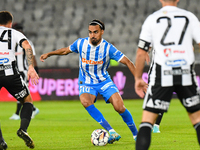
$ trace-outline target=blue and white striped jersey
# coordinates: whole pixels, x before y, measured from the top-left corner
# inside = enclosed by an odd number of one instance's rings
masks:
[[[110,76],[107,71],[110,61],[110,59],[113,59],[119,62],[124,56],[124,54],[111,44],[106,41],[107,40],[102,39],[100,44],[96,46],[93,46],[93,45],[89,43],[89,37],[85,37],[87,38],[81,38],[77,39],[74,43],[70,45],[70,49],[72,52],[79,53],[79,83],[88,84],[96,84],[106,80],[106,79],[110,78]]]

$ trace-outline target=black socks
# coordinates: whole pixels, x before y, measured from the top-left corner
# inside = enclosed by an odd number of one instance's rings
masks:
[[[153,125],[149,123],[145,122],[144,122],[140,124],[140,128],[137,136],[136,145],[136,150],[148,150],[148,149],[150,145],[151,139],[151,134]]]
[[[18,115],[19,115],[22,105],[20,102],[17,102],[17,108],[15,113]]]
[[[24,103],[22,108],[21,111],[20,118],[21,116],[21,122],[20,129],[21,129],[26,132],[30,122],[32,114],[33,109],[33,105],[32,104],[27,102],[28,103]]]
[[[163,115],[163,113],[159,113],[159,114],[156,120],[155,124],[160,125]]]
[[[195,123],[194,127],[196,131],[197,135],[197,137],[199,145],[200,145],[200,122],[196,124]]]
[[[0,130],[0,144],[3,140],[4,141],[1,129]]]

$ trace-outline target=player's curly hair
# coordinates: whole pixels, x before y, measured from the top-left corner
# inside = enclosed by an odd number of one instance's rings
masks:
[[[0,23],[1,25],[5,25],[10,22],[12,22],[13,18],[12,14],[10,12],[6,11],[0,11]]]

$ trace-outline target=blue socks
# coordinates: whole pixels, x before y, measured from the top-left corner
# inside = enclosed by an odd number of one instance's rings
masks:
[[[105,119],[102,114],[94,105],[91,105],[86,108],[86,109],[88,112],[93,118],[94,119],[99,123],[100,123],[102,127],[106,129],[108,131],[112,129],[113,129],[110,125]]]
[[[133,120],[132,116],[128,110],[126,108],[125,112],[124,112],[120,114],[124,121],[127,125],[131,131],[134,137],[135,136],[136,136],[138,132],[138,131]]]
[[[94,105],[91,105],[86,108],[86,109],[88,112],[93,118],[94,119],[99,123],[100,123],[102,127],[106,129],[108,131],[112,129],[113,129],[110,125],[105,119],[102,114]],[[126,108],[125,112],[124,112],[120,114],[124,121],[127,125],[131,131],[134,137],[135,136],[136,136],[138,132],[138,131],[133,120],[132,116],[128,110]]]

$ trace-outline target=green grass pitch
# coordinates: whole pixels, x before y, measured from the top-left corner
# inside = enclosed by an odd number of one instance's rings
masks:
[[[100,128],[102,128],[97,122],[90,117],[79,101],[48,101],[34,102],[35,106],[40,109],[40,113],[31,121],[28,132],[34,141],[36,150],[123,150],[131,150],[135,149],[135,141],[134,141],[131,133],[121,117],[117,112],[115,112],[111,104],[107,104],[102,100],[98,100],[95,105],[103,114],[104,116],[111,125],[122,137],[118,142],[101,147],[93,146],[90,140],[90,136],[93,130]],[[199,149],[196,137],[196,133],[190,122],[186,112],[178,100],[172,100],[169,110],[164,116],[160,126],[161,133],[157,134],[152,134],[152,142],[149,150],[195,150]],[[15,110],[16,106],[16,102],[0,102],[0,120],[4,138],[8,145],[8,150],[29,150],[21,139],[17,137],[16,132],[18,130],[20,121],[9,120],[9,118]],[[142,100],[124,100],[125,105],[130,111],[137,126],[140,124],[142,112]]]

